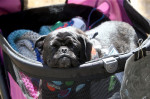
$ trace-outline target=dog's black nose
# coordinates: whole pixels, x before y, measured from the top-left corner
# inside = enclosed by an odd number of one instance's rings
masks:
[[[63,52],[61,53],[66,53],[67,51],[66,47],[65,49],[64,47],[61,51]]]
[[[61,46],[59,49],[60,52],[63,53],[67,53],[68,52],[68,48],[64,46]]]

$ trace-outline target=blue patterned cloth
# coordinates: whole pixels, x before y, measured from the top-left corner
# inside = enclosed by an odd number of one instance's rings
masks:
[[[8,41],[13,49],[14,49],[21,54],[25,56],[34,60],[36,60],[40,62],[43,62],[41,58],[41,56],[39,52],[36,48],[34,50],[34,46],[35,42],[40,36],[39,34],[30,30],[27,30],[23,29],[21,30],[17,30],[11,33],[10,34],[7,39],[8,39]]]

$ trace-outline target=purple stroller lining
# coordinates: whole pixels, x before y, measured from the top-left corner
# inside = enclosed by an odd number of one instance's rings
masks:
[[[1,46],[0,48],[0,60],[2,66],[3,64],[3,56]]]
[[[123,21],[128,23],[132,25],[132,24],[126,13],[124,8],[123,7],[123,0],[68,0],[69,5],[71,3],[77,4],[86,5],[93,7],[95,7],[100,11],[104,13],[104,14],[110,18],[110,20]],[[96,2],[97,4],[94,3]]]
[[[21,1],[19,0],[12,0],[14,1],[10,0],[0,0],[0,15],[2,15],[10,13],[17,12],[21,10]]]
[[[3,63],[3,59],[2,48],[0,46],[0,59],[1,65],[5,65]],[[0,30],[1,35],[2,33],[1,28]]]
[[[20,87],[18,85],[14,80],[9,72],[8,71],[8,75],[10,83],[10,89],[11,99],[26,99],[26,98],[23,94]]]

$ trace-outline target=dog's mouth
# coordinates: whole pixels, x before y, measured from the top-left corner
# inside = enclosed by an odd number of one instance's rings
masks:
[[[68,58],[72,58],[70,56],[66,54],[64,54],[60,55],[61,56],[57,59],[65,58],[64,57]]]
[[[71,67],[71,58],[69,56],[65,55],[61,56],[58,60],[59,68],[66,68]]]
[[[66,68],[75,67],[79,66],[79,62],[77,57],[75,55],[69,54],[62,54],[54,56],[50,62],[48,63],[50,63],[49,66],[60,68]]]

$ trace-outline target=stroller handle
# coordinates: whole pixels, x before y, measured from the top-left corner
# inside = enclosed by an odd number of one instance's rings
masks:
[[[36,77],[40,79],[45,79],[49,78],[53,80],[72,80],[89,79],[102,78],[102,79],[107,77],[115,73],[123,71],[124,69],[125,64],[127,59],[135,52],[139,51],[140,49],[138,48],[131,52],[126,54],[122,54],[110,56],[103,59],[104,58],[100,58],[96,60],[87,62],[86,63],[79,66],[80,67],[64,69],[55,68],[51,68],[41,63],[27,58],[17,52],[12,48],[4,37],[0,34],[0,45],[5,53],[9,56],[12,61],[16,66],[18,69],[25,73],[26,73],[31,76]],[[111,57],[117,61],[116,66],[117,64],[117,68],[112,72],[110,72],[104,67],[105,63],[104,59],[110,58]],[[150,43],[150,36],[145,43],[142,48],[146,48],[149,49]],[[109,63],[108,65],[110,65]]]

